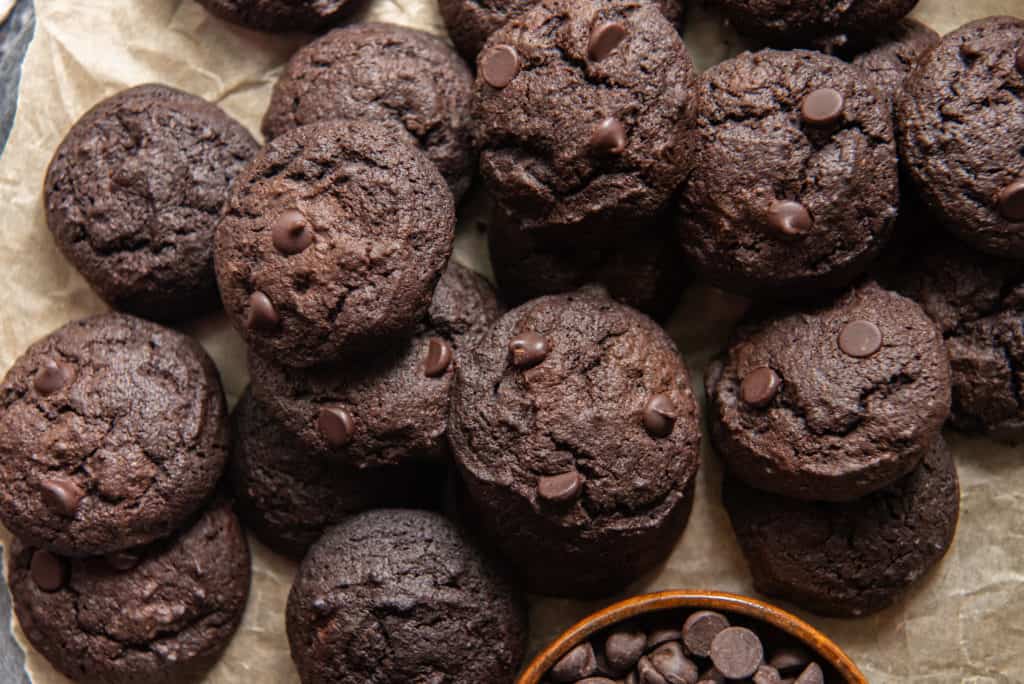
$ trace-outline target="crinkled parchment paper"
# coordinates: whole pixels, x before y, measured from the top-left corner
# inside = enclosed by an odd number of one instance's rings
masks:
[[[41,188],[48,159],[72,123],[93,104],[123,88],[152,80],[167,83],[217,102],[256,133],[276,75],[291,52],[305,40],[299,36],[269,36],[236,28],[212,18],[192,0],[37,0],[38,26],[23,72],[17,118],[0,169],[0,369],[5,370],[29,343],[68,320],[105,308],[57,251],[45,225]],[[950,436],[960,468],[963,495],[961,520],[954,550],[901,603],[879,615],[859,620],[809,619],[845,647],[873,682],[1024,682],[1024,453],[983,441]],[[206,679],[217,684],[296,683],[284,631],[284,606],[294,566],[254,542],[254,585],[244,622],[221,663]],[[718,497],[720,469],[707,449],[690,527],[661,571],[637,583],[629,593],[665,588],[710,588],[752,593],[751,583]],[[688,291],[670,328],[697,377],[744,307],[743,301],[698,286]],[[914,15],[943,33],[971,19],[1002,12],[1024,16],[1024,0],[923,0]],[[222,319],[214,318],[190,326],[218,362],[232,401],[245,385],[244,352],[239,340]],[[533,652],[577,619],[614,599],[588,603],[543,599],[533,600]],[[444,33],[433,0],[373,0],[367,16]],[[701,68],[712,64],[740,47],[711,19],[697,15],[688,25],[687,41]],[[481,201],[463,207],[464,222],[456,246],[456,258],[487,273],[484,243],[475,225]],[[28,667],[36,684],[66,681],[28,647]]]

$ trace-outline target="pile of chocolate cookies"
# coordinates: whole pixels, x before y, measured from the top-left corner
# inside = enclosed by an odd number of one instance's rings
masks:
[[[728,0],[721,7],[739,29],[771,44],[697,73],[679,33],[684,7],[675,0],[441,0],[457,52],[435,36],[390,24],[354,24],[330,30],[296,52],[278,80],[262,125],[265,146],[212,103],[162,85],[141,85],[104,100],[75,124],[53,157],[45,182],[46,219],[60,249],[116,312],[75,321],[29,347],[0,385],[0,521],[17,536],[8,573],[19,618],[33,644],[66,675],[86,682],[182,681],[211,665],[241,621],[251,566],[239,520],[272,550],[302,560],[283,620],[302,682],[512,682],[526,648],[524,591],[570,597],[608,596],[656,568],[672,551],[688,522],[700,459],[701,419],[686,365],[663,327],[690,276],[757,301],[706,375],[711,441],[728,468],[722,497],[759,590],[827,615],[862,615],[888,606],[950,548],[959,512],[958,474],[940,432],[944,425],[1012,441],[1024,435],[1024,20],[996,16],[941,37],[904,17],[914,1],[859,0],[841,4]],[[827,681],[809,658],[781,669],[758,655],[751,671],[724,672],[736,648],[702,654],[686,647],[686,628],[678,639],[631,635],[640,648],[630,667],[551,672],[551,681],[697,682],[696,653],[716,681]],[[196,342],[169,327],[222,307],[247,345],[250,385],[229,417],[216,369]],[[351,10],[346,1],[204,0],[216,15],[263,30],[327,30]],[[457,215],[478,169],[494,207],[487,234],[498,287],[451,259]]]

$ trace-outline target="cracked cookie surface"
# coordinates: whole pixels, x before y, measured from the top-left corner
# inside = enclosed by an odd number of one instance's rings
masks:
[[[959,515],[959,483],[953,459],[941,436],[919,465],[905,478],[860,500],[844,503],[803,502],[754,489],[727,475],[723,485],[723,501],[752,574],[757,590],[771,596],[783,597],[804,608],[823,615],[847,617],[864,616],[889,606],[912,584],[941,559],[952,543]]]
[[[949,360],[938,329],[916,302],[871,283],[849,291],[832,303],[803,312],[783,314],[742,325],[724,356],[711,363],[706,374],[711,434],[715,447],[734,475],[757,488],[800,499],[846,502],[884,487],[910,472],[934,443],[949,413],[951,392]]]
[[[0,389],[0,512],[4,524],[27,543],[70,556],[96,555],[149,542],[176,530],[211,495],[224,467],[227,447],[227,410],[216,367],[197,342],[173,330],[123,314],[104,314],[69,323],[31,346],[12,366]]]
[[[384,509],[361,514],[327,531],[304,558],[288,600],[286,617],[289,644],[303,684],[405,684],[409,682],[459,684],[512,684],[525,650],[527,634],[525,602],[456,526],[435,513]]]
[[[449,437],[468,492],[467,507],[478,524],[533,591],[565,595],[605,594],[620,588],[664,559],[688,520],[694,479],[699,465],[699,419],[686,368],[669,336],[649,318],[588,288],[575,293],[537,298],[507,313],[468,351],[460,355]]]
[[[196,0],[213,14],[227,21],[251,28],[274,32],[299,31],[318,31],[342,19],[346,14],[352,4],[351,0]]]
[[[844,0],[840,2],[816,0],[721,0],[718,4],[731,22],[743,33],[757,37],[770,43],[793,47],[810,47],[820,38],[840,45],[872,34],[909,14],[919,0]]]
[[[821,290],[842,287],[862,272],[890,238],[896,215],[898,179],[890,104],[857,67],[818,52],[765,50],[741,55],[713,67],[703,74],[697,166],[681,190],[678,224],[682,248],[691,262],[716,286],[746,295],[790,297],[820,294]]]
[[[852,56],[851,62],[870,73],[876,85],[890,100],[894,100],[904,81],[921,56],[939,42],[940,35],[929,27],[915,20],[905,19],[877,38],[872,45]]]
[[[76,681],[103,684],[176,683],[193,679],[214,663],[239,625],[246,603],[250,582],[250,555],[244,534],[228,503],[215,503],[187,529],[162,541],[108,558],[54,559],[61,569],[60,587],[45,583],[52,578],[36,555],[42,552],[15,539],[10,550],[10,585],[17,617],[29,641],[60,671]]]
[[[927,53],[906,80],[896,105],[902,159],[922,196],[947,229],[976,248],[1000,256],[1024,259],[1024,153],[1019,142],[1024,136],[1024,19],[1005,17],[992,17],[967,24],[943,37],[936,48]]]
[[[279,364],[304,367],[369,350],[383,339],[410,334],[426,312],[435,286],[451,254],[455,219],[454,202],[442,175],[421,151],[395,138],[387,126],[363,121],[316,123],[289,131],[269,143],[237,179],[216,232],[215,256],[218,280],[226,312],[251,349]]]
[[[51,160],[45,184],[47,223],[60,249],[102,298],[118,309],[156,320],[178,320],[204,313],[219,305],[211,249],[214,229],[231,183],[259,147],[244,127],[216,106],[200,98],[162,85],[148,84],[123,91],[99,103],[74,125]]]
[[[681,38],[654,4],[640,0],[616,0],[595,3],[584,0],[546,0],[493,33],[479,57],[474,94],[474,115],[482,175],[499,204],[522,220],[524,228],[552,238],[608,235],[656,215],[692,166],[693,127],[696,115],[696,74]]]
[[[446,178],[456,201],[465,193],[475,172],[476,157],[471,138],[469,111],[473,79],[468,67],[451,48],[438,38],[424,32],[391,24],[363,23],[335,30],[304,47],[294,54],[275,87],[261,127],[268,140],[301,125],[328,120],[372,120],[387,126],[392,134],[420,147]]]

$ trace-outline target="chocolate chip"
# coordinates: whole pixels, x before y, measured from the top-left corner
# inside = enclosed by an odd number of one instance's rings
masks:
[[[550,670],[549,676],[552,681],[561,684],[569,684],[594,674],[596,667],[596,659],[592,645],[588,642],[584,642],[566,653]]]
[[[824,684],[824,675],[820,666],[816,663],[810,663],[804,670],[795,681],[795,684]]]
[[[745,404],[759,408],[764,407],[771,403],[781,386],[781,380],[773,369],[766,367],[758,367],[745,375],[742,380],[740,388],[740,397]]]
[[[49,593],[59,590],[68,581],[69,568],[66,560],[44,550],[38,550],[33,553],[30,563],[30,573],[34,582],[40,590]]]
[[[811,660],[810,656],[805,650],[798,648],[785,648],[774,651],[769,662],[770,665],[778,670],[783,674],[795,674],[807,666]]]
[[[646,635],[642,631],[629,629],[621,629],[610,634],[606,639],[604,653],[608,666],[616,672],[625,672],[635,666],[643,654],[646,644]]]
[[[648,399],[643,411],[643,423],[646,430],[652,437],[666,437],[671,433],[678,416],[678,412],[672,399],[666,394],[656,394]]]
[[[514,79],[521,69],[521,61],[518,53],[513,47],[506,45],[498,45],[488,50],[481,56],[479,70],[486,83],[496,88],[504,88]]]
[[[64,364],[52,359],[47,359],[42,364],[40,368],[35,375],[33,381],[33,385],[35,389],[40,395],[47,396],[59,390],[66,385],[71,376],[71,370]]]
[[[831,88],[822,88],[813,91],[803,99],[801,111],[804,122],[814,126],[824,126],[833,125],[841,119],[844,106],[844,96],[836,90]]]
[[[444,374],[451,364],[453,353],[452,349],[448,342],[438,337],[432,337],[429,341],[427,355],[424,364],[424,372],[427,377],[438,377]]]
[[[601,61],[608,57],[625,38],[627,34],[627,28],[620,23],[612,21],[599,23],[591,32],[588,45],[588,56],[591,61]]]
[[[539,497],[543,500],[556,503],[563,503],[576,500],[582,491],[583,479],[577,471],[572,471],[551,476],[539,477],[537,489]]]
[[[775,668],[769,665],[761,665],[752,677],[753,684],[781,684],[781,677],[779,671]]]
[[[998,210],[1001,216],[1009,221],[1018,222],[1024,221],[1024,179],[1019,179],[1004,187],[1000,192],[997,199],[998,206]]]
[[[647,658],[655,670],[660,674],[667,684],[696,684],[698,677],[698,671],[696,666],[684,653],[681,644],[677,642],[669,642],[664,644],[647,656]]]
[[[279,316],[273,304],[267,295],[259,291],[254,291],[249,298],[249,309],[246,324],[249,329],[263,329],[265,330],[275,328],[279,323]]]
[[[682,637],[680,629],[666,628],[654,630],[648,634],[645,650],[650,651],[664,643],[671,641],[680,641]]]
[[[976,58],[982,54],[982,48],[976,43],[972,41],[966,41],[960,45],[959,50],[960,54],[964,57],[972,59]]]
[[[1015,64],[1016,68],[1019,72],[1024,73],[1024,44],[1018,50],[1015,56]]]
[[[708,657],[711,652],[711,645],[715,637],[721,632],[730,626],[729,620],[722,614],[711,611],[699,611],[690,615],[685,622],[682,629],[683,641],[690,653],[702,657]]]
[[[711,668],[706,671],[702,674],[698,684],[704,683],[713,684],[725,684],[726,678],[722,673],[712,666]]]
[[[313,240],[313,232],[306,217],[296,209],[287,209],[278,216],[271,229],[272,241],[276,249],[282,253],[288,255],[300,253],[310,246]]]
[[[591,134],[590,147],[597,152],[603,154],[620,154],[624,151],[626,144],[626,132],[621,122],[613,117],[608,117],[595,126]]]
[[[77,511],[85,492],[72,479],[59,477],[42,480],[40,484],[43,499],[48,508],[65,517],[73,517]]]
[[[772,230],[772,234],[784,238],[794,238],[806,233],[812,228],[812,220],[809,212],[803,204],[789,200],[776,200],[770,205],[767,218],[769,226]]]
[[[133,569],[138,566],[141,559],[141,555],[130,551],[120,551],[106,555],[105,560],[108,566],[112,569],[119,572],[125,572]]]
[[[712,641],[710,655],[713,665],[729,679],[742,679],[752,676],[763,662],[763,646],[757,635],[750,630],[742,627],[729,627],[719,632]]]
[[[325,407],[320,410],[317,422],[318,430],[328,444],[335,447],[345,446],[352,438],[354,433],[354,420],[348,411],[340,407]]]
[[[882,344],[882,335],[877,325],[872,322],[863,320],[856,320],[846,324],[839,334],[838,343],[841,350],[850,357],[861,358],[870,357],[880,349]]]
[[[522,369],[532,368],[544,361],[549,352],[548,342],[544,337],[533,331],[525,331],[512,339],[509,344],[512,363],[515,367]]]

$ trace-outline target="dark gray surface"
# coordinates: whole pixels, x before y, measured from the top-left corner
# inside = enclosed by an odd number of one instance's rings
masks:
[[[16,109],[18,84],[20,80],[21,64],[34,32],[35,18],[33,0],[18,0],[17,4],[6,20],[0,26],[0,153],[2,153],[9,135]]]

